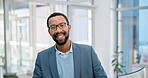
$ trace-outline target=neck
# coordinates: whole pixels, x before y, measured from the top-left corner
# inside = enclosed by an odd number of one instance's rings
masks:
[[[58,45],[56,44],[57,49],[62,52],[64,53],[70,50],[71,45],[70,40],[67,40],[67,41],[64,45],[60,46],[62,45]]]

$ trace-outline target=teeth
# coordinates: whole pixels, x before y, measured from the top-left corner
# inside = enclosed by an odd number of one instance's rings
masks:
[[[62,35],[57,37],[60,37],[58,38],[62,37]]]
[[[62,38],[63,36],[63,34],[61,34],[56,37],[58,38]]]

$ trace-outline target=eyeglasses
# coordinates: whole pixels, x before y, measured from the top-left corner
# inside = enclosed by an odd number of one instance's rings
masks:
[[[50,30],[52,31],[56,31],[58,26],[60,29],[64,29],[67,25],[67,23],[63,22],[57,25],[53,25],[49,26]]]

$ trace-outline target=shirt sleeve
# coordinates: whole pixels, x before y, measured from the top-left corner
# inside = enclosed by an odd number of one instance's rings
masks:
[[[94,78],[108,78],[105,71],[104,70],[99,59],[98,59],[97,55],[92,47],[91,46],[92,56],[92,62],[93,70]]]
[[[39,54],[38,53],[37,58],[35,64],[34,72],[33,73],[33,77],[31,78],[42,78],[42,73],[40,60]]]

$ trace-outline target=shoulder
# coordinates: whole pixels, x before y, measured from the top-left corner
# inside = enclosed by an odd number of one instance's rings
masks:
[[[92,46],[84,44],[73,43],[75,47],[77,47],[81,49],[92,49]]]
[[[42,56],[49,54],[49,52],[53,52],[55,50],[54,47],[54,46],[51,47],[46,49],[39,52],[38,51],[38,55],[44,55]]]
[[[94,51],[92,47],[92,46],[84,44],[81,44],[73,43],[73,48],[78,50],[82,53],[92,53]]]
[[[92,46],[84,44],[73,43],[74,46],[84,48],[91,48]]]

